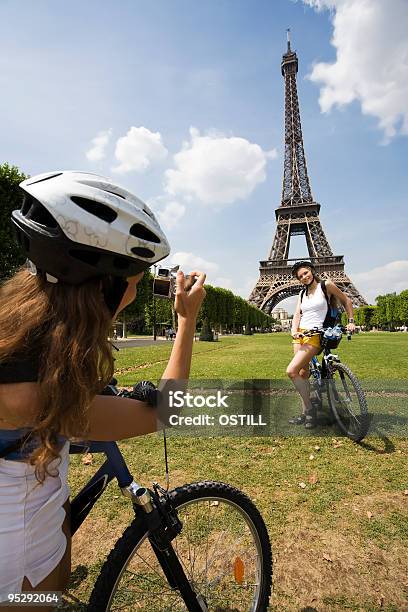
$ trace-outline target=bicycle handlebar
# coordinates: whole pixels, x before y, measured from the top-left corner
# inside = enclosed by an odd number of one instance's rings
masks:
[[[157,407],[160,392],[159,391],[152,382],[144,380],[134,385],[132,391],[124,390],[120,391],[118,395],[122,397],[126,397],[147,403],[150,407]]]
[[[305,330],[304,332],[297,332],[297,334],[301,337],[310,337],[314,335],[318,335],[323,333],[326,331],[325,328],[318,328],[316,327],[309,330]],[[351,340],[352,332],[348,330],[347,330],[346,326],[338,325],[336,327],[340,328],[340,329],[343,333],[347,332],[347,338]]]
[[[317,328],[311,328],[313,329],[306,330],[302,332],[297,332],[297,336],[298,335],[302,337],[310,337],[314,335],[317,335],[323,332],[325,330]]]
[[[113,378],[107,387],[102,391],[102,395],[107,395],[130,398],[131,399],[135,399],[144,402],[153,407],[157,407],[160,392],[159,391],[152,382],[144,380],[134,385],[132,391],[129,391],[125,389],[118,391],[116,387],[117,383],[117,379]]]

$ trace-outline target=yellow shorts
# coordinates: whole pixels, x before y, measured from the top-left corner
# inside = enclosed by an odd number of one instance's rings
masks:
[[[319,349],[321,348],[320,335],[319,333],[316,334],[311,336],[307,336],[302,338],[293,339],[293,344],[298,344],[303,345],[305,344],[313,346]],[[297,330],[301,333],[307,330],[304,329]]]

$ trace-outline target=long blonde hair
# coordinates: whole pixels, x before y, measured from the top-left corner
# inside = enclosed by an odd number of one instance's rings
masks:
[[[33,435],[38,438],[39,446],[30,454],[30,463],[35,466],[35,473],[38,481],[42,483],[47,475],[52,475],[47,469],[51,461],[59,456],[58,433],[68,436],[82,436],[89,428],[88,408],[94,396],[108,384],[113,374],[113,359],[108,339],[112,316],[104,303],[99,280],[92,280],[77,286],[48,282],[39,276],[33,276],[26,268],[22,268],[0,287],[0,363],[11,363],[16,359],[33,355],[39,358],[39,382],[41,412],[30,425]]]

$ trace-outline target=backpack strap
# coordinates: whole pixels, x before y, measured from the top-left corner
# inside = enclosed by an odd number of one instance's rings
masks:
[[[331,308],[330,299],[328,295],[326,284],[326,281],[324,280],[323,279],[320,283],[322,290],[326,300],[329,311]]]
[[[30,437],[32,433],[31,431],[21,437],[10,444],[0,451],[0,458],[4,458],[8,455],[12,453],[21,449],[24,444]]]
[[[299,294],[300,300],[300,306],[301,308],[302,301],[304,296],[306,292],[306,287],[303,287],[300,292]]]

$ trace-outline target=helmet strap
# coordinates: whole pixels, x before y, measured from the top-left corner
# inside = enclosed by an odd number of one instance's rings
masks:
[[[111,276],[106,278],[102,279],[102,291],[105,303],[110,312],[113,318],[117,310],[128,286],[128,283],[126,279],[122,277]]]
[[[26,268],[32,276],[39,276],[43,278],[48,282],[55,284],[59,282],[58,278],[46,272],[41,270],[29,259],[27,259],[25,263]]]

